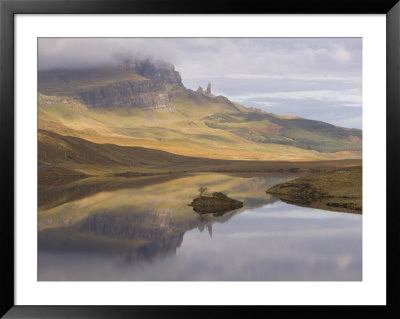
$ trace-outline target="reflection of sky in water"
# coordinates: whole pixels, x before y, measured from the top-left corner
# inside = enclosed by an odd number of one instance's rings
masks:
[[[193,260],[192,267],[197,268],[197,276],[204,279],[212,273],[213,279],[234,280],[238,278],[242,280],[361,280],[361,217],[357,215],[326,212],[292,206],[280,202],[257,210],[257,215],[253,212],[245,212],[226,224],[215,225],[212,245],[201,241],[201,235],[191,232],[185,235],[183,248],[177,252],[179,257]],[[224,265],[220,266],[218,261],[223,250]],[[203,252],[203,258],[197,258],[199,250]],[[219,244],[214,246],[214,240]]]
[[[224,223],[212,223],[212,238],[207,231],[207,227],[202,231],[194,227],[184,233],[182,243],[176,248],[176,254],[160,255],[150,260],[138,260],[131,262],[121,255],[88,254],[84,252],[72,251],[64,254],[40,250],[39,255],[39,280],[125,280],[146,280],[161,281],[165,280],[212,281],[218,280],[239,281],[278,281],[349,280],[362,280],[362,219],[360,215],[332,212],[294,206],[280,202],[276,202],[258,208],[250,209],[229,218]]]

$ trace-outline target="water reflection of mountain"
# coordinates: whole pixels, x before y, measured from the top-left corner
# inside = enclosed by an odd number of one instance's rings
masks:
[[[53,208],[68,202],[77,200],[99,193],[99,192],[110,191],[127,188],[138,188],[154,184],[157,184],[176,179],[182,177],[179,175],[160,175],[156,176],[152,176],[133,178],[127,178],[123,177],[117,178],[94,178],[76,179],[68,178],[64,179],[42,180],[38,185],[38,205],[39,209],[46,209]]]
[[[78,200],[102,192],[130,188],[141,188],[146,186],[164,183],[169,181],[178,180],[191,175],[177,175],[165,175],[151,176],[132,178],[119,177],[113,178],[93,178],[75,179],[69,178],[65,179],[43,180],[38,184],[38,206],[39,210],[46,210],[69,202]],[[247,188],[247,192],[255,189],[259,189],[260,186],[264,187],[264,191],[268,188],[276,184],[275,180],[279,180],[279,183],[289,178],[286,176],[276,176],[270,175],[266,183],[265,176],[255,175],[257,176],[247,175],[232,175],[231,178],[242,178],[248,180],[241,186],[244,186],[243,190],[245,193]],[[263,205],[265,198],[261,199],[253,198],[248,198],[249,203],[252,202],[251,206]]]
[[[49,206],[44,200],[39,211],[38,223],[39,227],[38,238],[39,250],[60,253],[75,253],[116,255],[121,256],[127,261],[151,260],[164,256],[175,255],[177,248],[181,246],[185,232],[193,229],[206,230],[212,237],[212,226],[216,223],[223,223],[245,210],[265,205],[277,201],[265,194],[265,189],[288,178],[286,177],[259,176],[255,177],[239,177],[213,174],[178,177],[161,180],[149,179],[139,187],[138,180],[117,181],[114,185],[109,181],[103,183],[99,191],[94,192],[93,187],[89,187],[90,183],[85,182],[86,188],[90,190],[88,196],[67,202],[64,201],[69,196],[59,197],[65,199],[58,205],[54,207],[55,190]],[[187,205],[196,194],[198,188],[202,185],[207,185],[213,190],[224,191],[236,198],[244,200],[244,208],[221,214],[209,214],[205,215],[197,214]],[[68,188],[58,187],[64,192]]]

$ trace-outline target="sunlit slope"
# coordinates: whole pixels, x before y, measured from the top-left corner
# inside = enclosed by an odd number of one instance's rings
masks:
[[[50,131],[38,130],[38,172],[40,177],[96,175],[97,176],[111,175],[132,176],[193,172],[265,172],[288,171],[292,169],[308,170],[312,167],[336,167],[360,165],[360,160],[323,161],[322,162],[308,161],[297,162],[293,161],[256,161],[216,159],[201,157],[185,156],[155,149],[133,146],[124,146],[107,143],[94,143],[78,137],[61,135]]]
[[[71,98],[39,95],[39,128],[61,134],[79,137],[97,143],[108,143],[126,146],[138,146],[166,151],[181,155],[212,158],[227,159],[262,160],[316,160],[354,158],[359,158],[361,154],[353,151],[342,151],[334,153],[322,153],[315,150],[309,150],[291,145],[262,142],[240,134],[233,129],[211,127],[209,118],[215,112],[220,112],[225,106],[230,115],[238,112],[238,110],[227,104],[203,101],[199,104],[181,97],[172,100],[176,109],[174,113],[146,111],[135,108],[116,108],[100,109],[88,108],[81,101]],[[267,121],[253,122],[241,124],[247,126],[247,130],[251,127],[275,125],[275,129],[279,131],[279,126]]]
[[[355,129],[347,129],[319,121],[310,120],[299,118],[285,118],[274,116],[273,114],[256,112],[227,113],[215,114],[205,118],[205,124],[212,128],[224,130],[246,139],[260,143],[274,143],[293,146],[309,150],[314,150],[325,153],[343,151],[361,151],[362,145],[362,134],[361,130]]]

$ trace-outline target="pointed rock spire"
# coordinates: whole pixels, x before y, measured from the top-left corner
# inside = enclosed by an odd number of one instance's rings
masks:
[[[209,82],[207,86],[206,93],[207,94],[211,94],[211,82]]]

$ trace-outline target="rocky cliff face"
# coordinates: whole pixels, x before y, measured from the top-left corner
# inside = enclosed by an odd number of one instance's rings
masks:
[[[106,84],[102,86],[97,86],[78,91],[80,97],[88,107],[97,108],[103,108],[116,106],[118,107],[139,108],[147,110],[154,110],[164,112],[174,112],[175,110],[170,100],[170,89],[178,87],[184,87],[179,72],[175,71],[174,66],[164,62],[155,62],[148,60],[142,60],[138,61],[126,61],[122,63],[121,68],[126,72],[137,74],[148,79],[143,81],[118,81]]]
[[[105,85],[82,90],[78,91],[79,96],[88,107],[95,108],[119,107],[140,108],[147,110],[153,110],[165,112],[173,112],[174,108],[169,98],[169,93],[165,84],[159,80],[147,80],[143,81],[130,81],[116,82]]]
[[[125,61],[118,66],[110,67],[101,67],[93,69],[61,70],[56,70],[40,71],[38,76],[39,82],[39,93],[49,96],[72,97],[80,100],[90,108],[124,107],[129,108],[139,108],[147,110],[153,110],[165,112],[172,112],[175,110],[170,100],[170,91],[177,88],[184,88],[180,74],[175,69],[173,65],[163,62],[156,62],[148,60],[141,60],[139,61]]]

